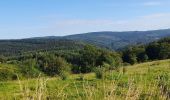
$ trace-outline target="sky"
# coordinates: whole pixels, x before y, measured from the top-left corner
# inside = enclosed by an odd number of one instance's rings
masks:
[[[0,39],[16,39],[33,37],[52,36],[62,36],[89,32],[104,31],[139,31],[150,30],[165,29],[170,28],[170,0],[0,0]]]

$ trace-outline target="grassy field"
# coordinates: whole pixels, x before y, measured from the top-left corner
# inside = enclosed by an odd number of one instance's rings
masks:
[[[81,75],[70,75],[68,80],[62,80],[58,77],[54,78],[44,77],[40,77],[36,79],[23,80],[17,79],[19,80],[15,81],[0,82],[0,100],[56,100],[165,100],[170,99],[170,60],[163,60],[161,61],[157,61],[139,64],[131,66],[121,67],[119,70],[115,71],[106,72],[105,74],[105,78],[101,79],[96,79],[95,74],[93,73]],[[1,66],[0,69],[1,71]]]

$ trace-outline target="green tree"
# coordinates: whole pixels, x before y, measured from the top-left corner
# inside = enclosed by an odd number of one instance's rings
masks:
[[[127,50],[123,52],[123,58],[122,56],[123,61],[128,63],[133,64],[137,63],[137,58],[136,53],[131,49],[133,48],[131,48],[127,49]]]
[[[146,48],[146,52],[149,58],[149,59],[154,60],[155,59],[159,59],[160,47],[161,46],[157,43],[153,43],[149,44]]]
[[[80,60],[80,64],[81,68],[80,69],[82,73],[86,73],[92,71],[92,70],[96,65],[96,61],[99,55],[99,53],[97,49],[93,46],[89,45],[85,46],[83,50],[80,51],[81,56]]]
[[[24,74],[22,75],[28,78],[30,78],[37,77],[40,73],[40,72],[37,67],[36,60],[34,59],[29,59],[24,61],[22,61],[19,65],[20,67],[19,68],[21,69],[21,73]]]
[[[65,76],[66,78],[66,74],[69,73],[71,68],[70,69],[70,64],[68,64],[68,63],[64,58],[55,56],[56,55],[50,54],[46,53],[48,54],[42,54],[38,59],[38,63],[41,69],[47,74],[51,76],[59,75],[60,76],[64,78]]]

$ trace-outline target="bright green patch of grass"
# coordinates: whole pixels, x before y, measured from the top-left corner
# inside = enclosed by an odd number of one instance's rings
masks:
[[[169,81],[170,74],[169,76],[170,70],[170,60],[164,60],[160,61],[157,61],[144,63],[120,68],[119,71],[112,71],[105,73],[105,78],[103,79],[96,79],[94,73],[86,74],[83,75],[83,80],[81,75],[70,75],[68,80],[62,80],[59,78],[41,78],[35,79],[10,81],[4,82],[0,82],[0,99],[10,100],[15,98],[18,99],[32,99],[41,100],[45,99],[56,100],[56,99],[60,100],[64,99],[65,100],[78,100],[120,100],[139,100],[137,99],[146,100],[144,99],[151,100],[164,100],[169,99],[170,92],[169,87],[170,89],[170,79]]]

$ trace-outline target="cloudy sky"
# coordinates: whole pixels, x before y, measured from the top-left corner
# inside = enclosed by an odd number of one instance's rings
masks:
[[[66,35],[82,33],[100,31],[132,31],[164,29],[170,28],[170,0],[0,0],[0,39],[12,39],[33,37],[48,36],[62,36]]]

